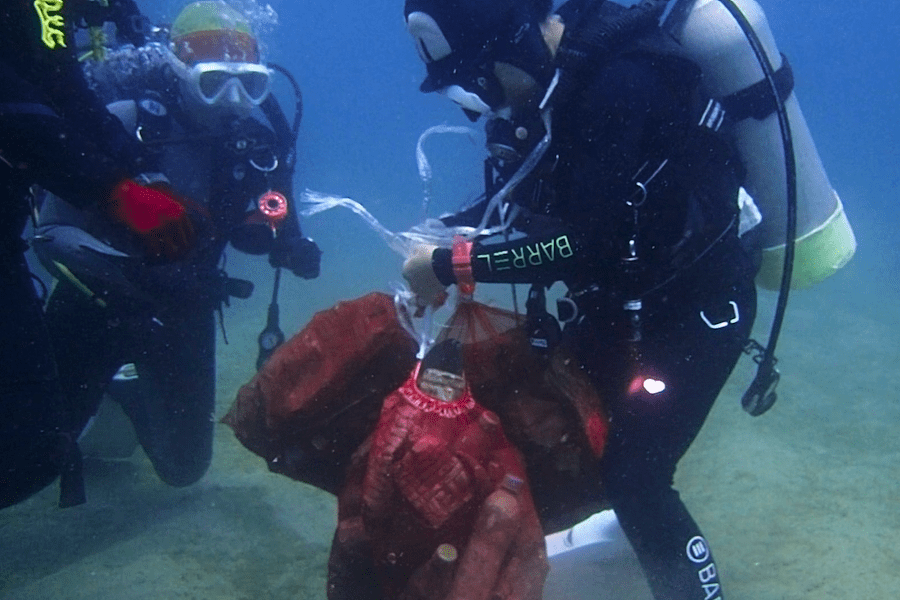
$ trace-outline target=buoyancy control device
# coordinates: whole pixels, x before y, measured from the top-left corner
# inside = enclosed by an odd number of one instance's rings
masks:
[[[709,96],[720,100],[726,113],[742,96],[749,99],[750,110],[733,111],[735,144],[747,170],[745,187],[762,213],[760,237],[764,255],[756,284],[765,289],[777,290],[780,286],[786,249],[787,178],[779,121],[773,103],[759,102],[765,91],[753,98],[753,87],[764,81],[764,73],[747,37],[723,3],[718,0],[676,0],[663,24],[681,45],[688,56],[700,66],[704,75],[703,90]],[[788,78],[784,104],[793,141],[796,187],[796,228],[791,288],[805,288],[823,280],[845,265],[855,253],[856,241],[839,196],[831,186]],[[732,0],[746,17],[774,68],[784,74],[789,68],[779,52],[763,10],[755,0]]]
[[[839,197],[830,184],[793,91],[793,79],[789,64],[778,51],[764,13],[756,0],[641,0],[620,17],[589,35],[585,52],[574,52],[571,63],[562,67],[570,76],[560,78],[557,94],[565,94],[568,82],[591,53],[608,51],[616,41],[649,23],[656,24],[662,13],[661,25],[682,47],[679,53],[694,61],[704,74],[700,90],[711,99],[699,124],[717,130],[727,117],[734,143],[747,171],[743,187],[763,217],[755,235],[762,250],[762,263],[756,281],[761,288],[780,291],[767,347],[749,339],[745,349],[759,365],[757,374],[741,401],[744,409],[753,416],[763,415],[774,403],[779,375],[774,354],[783,321],[790,288],[807,288],[835,273],[851,259],[856,249],[855,238]],[[560,12],[572,4],[575,15],[586,6],[574,0],[560,8]]]

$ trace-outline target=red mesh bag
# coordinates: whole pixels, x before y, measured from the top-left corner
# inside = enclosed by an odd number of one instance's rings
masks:
[[[241,392],[225,420],[247,447],[266,459],[270,469],[338,494],[339,521],[329,564],[329,598],[409,600],[486,597],[491,594],[539,600],[547,567],[540,519],[583,506],[568,491],[583,478],[595,496],[598,480],[594,469],[605,442],[606,422],[600,402],[583,373],[561,351],[548,360],[531,351],[518,315],[469,301],[460,302],[435,347],[456,343],[457,369],[434,369],[415,362],[415,343],[399,324],[391,298],[375,293],[317,314],[304,330],[280,348]]]
[[[590,381],[566,347],[558,348],[549,360],[532,350],[523,330],[524,318],[509,311],[470,301],[462,301],[457,307],[438,340],[455,339],[463,343],[466,378],[478,400],[507,417],[503,420],[505,429],[521,440],[548,444],[558,428],[546,410],[541,410],[538,405],[549,402],[575,411],[581,431],[580,442],[586,442],[593,459],[601,459],[608,433],[608,420],[605,410]],[[538,429],[543,423],[545,431]]]
[[[608,417],[592,383],[564,343],[547,356],[535,352],[529,341],[524,317],[501,309],[469,302],[460,304],[450,321],[446,335],[464,337],[464,370],[473,395],[483,406],[499,415],[507,437],[524,454],[530,481],[530,487],[543,524],[549,532],[565,529],[605,507],[600,488],[600,464],[609,430]]]
[[[407,381],[386,398],[374,434],[354,457],[346,485],[338,497],[338,526],[329,563],[329,599],[334,600],[369,598],[480,598],[492,593],[532,600],[539,600],[548,568],[541,526],[526,482],[526,470],[520,453],[505,437],[498,416],[477,404],[462,379],[430,368],[420,377],[421,362]],[[428,567],[430,558],[442,549],[460,554],[458,564],[447,565],[444,586],[422,570]],[[413,593],[417,579],[421,595]]]
[[[278,348],[255,376],[239,390],[236,400],[223,420],[247,448],[265,459],[270,470],[337,494],[344,482],[344,474],[351,455],[373,430],[383,400],[405,380],[415,364],[416,343],[398,322],[392,297],[380,293],[373,293],[358,299],[339,303],[330,309],[317,313],[303,330]]]

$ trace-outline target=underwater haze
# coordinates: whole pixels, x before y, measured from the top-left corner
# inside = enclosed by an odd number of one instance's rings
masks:
[[[857,255],[842,271],[812,289],[792,292],[777,352],[782,376],[776,406],[760,418],[747,416],[739,399],[754,374],[752,360],[743,358],[676,474],[676,486],[714,549],[726,598],[733,600],[804,600],[896,597],[900,586],[900,342],[900,80],[898,74],[900,4],[892,0],[823,3],[809,0],[760,0],[780,48],[793,66],[796,93],[833,187],[839,192],[858,241]],[[139,449],[128,459],[86,463],[87,505],[59,510],[56,484],[16,507],[0,511],[0,598],[15,600],[272,600],[324,600],[328,553],[337,517],[333,496],[267,471],[264,461],[240,446],[227,426],[217,425],[213,465],[202,481],[182,490],[162,484]],[[401,0],[274,0],[230,2],[251,13],[262,32],[264,59],[289,68],[302,88],[304,105],[295,188],[354,199],[392,231],[406,230],[425,217],[424,191],[414,152],[419,135],[432,125],[472,125],[447,99],[417,92],[425,71],[404,28]],[[355,214],[340,207],[305,219],[302,227],[323,249],[321,276],[309,282],[285,275],[280,289],[281,324],[288,336],[300,330],[315,312],[374,290],[391,291],[403,261]],[[217,420],[230,408],[238,388],[252,377],[273,279],[266,259],[229,254],[229,275],[254,280],[257,289],[251,300],[233,300],[223,315],[229,343],[218,337]],[[476,197],[482,188],[483,136],[451,134],[430,137],[425,146],[434,175],[429,187],[428,216],[451,210]],[[617,577],[591,583],[598,600],[622,597],[649,598],[632,559],[622,558]],[[169,22],[187,2],[137,0],[144,12],[157,22]],[[756,338],[766,340],[776,299],[773,292],[761,292]],[[274,88],[287,112],[294,106],[289,85],[279,80]]]

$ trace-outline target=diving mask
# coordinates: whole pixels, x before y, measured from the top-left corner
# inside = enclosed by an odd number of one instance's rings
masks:
[[[413,39],[418,53],[426,67],[427,75],[420,87],[421,92],[440,92],[461,106],[471,120],[503,108],[514,108],[525,95],[507,83],[517,83],[520,78],[517,73],[513,79],[501,78],[497,68],[504,64],[512,67],[543,89],[554,76],[553,57],[543,35],[541,24],[545,17],[542,11],[515,0],[408,0],[404,10],[407,28]],[[506,97],[512,92],[516,97]]]
[[[467,114],[472,113],[479,115],[483,115],[491,112],[491,107],[477,94],[466,90],[458,85],[451,85],[437,91],[453,101],[463,109]]]
[[[473,121],[481,116],[497,110],[505,104],[506,100],[502,86],[494,73],[494,63],[490,61],[476,61],[476,66],[458,63],[453,56],[447,59],[426,64],[428,76],[420,87],[421,91],[428,92],[435,91],[450,99],[460,106]]]
[[[187,69],[187,82],[200,100],[210,106],[218,104],[224,99],[240,100],[257,107],[269,95],[271,70],[262,65],[251,62],[204,62],[198,63]]]

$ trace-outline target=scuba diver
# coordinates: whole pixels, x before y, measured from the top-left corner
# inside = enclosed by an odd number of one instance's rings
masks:
[[[601,477],[587,488],[562,491],[588,501],[602,499],[611,506],[639,560],[655,598],[662,600],[721,597],[721,584],[710,547],[673,486],[676,465],[692,443],[745,347],[755,318],[759,250],[748,235],[741,237],[740,189],[745,177],[742,162],[728,135],[728,120],[703,118],[710,99],[700,93],[701,70],[658,25],[666,2],[645,1],[631,8],[600,0],[570,0],[553,14],[550,0],[406,0],[404,16],[427,73],[421,91],[441,93],[458,103],[472,121],[485,116],[488,151],[486,194],[478,204],[440,219],[447,225],[468,225],[495,235],[456,239],[452,248],[421,247],[404,264],[404,274],[422,307],[443,302],[445,286],[479,282],[532,284],[528,320],[546,329],[540,348],[564,345],[588,373],[609,414],[611,430],[601,462]],[[552,332],[544,305],[544,289],[559,280],[569,288],[558,309],[563,330]],[[564,529],[584,514],[562,522],[557,515],[541,514],[542,520]]]
[[[138,184],[141,174],[153,170],[152,158],[107,110],[88,87],[75,54],[75,27],[87,20],[96,25],[111,20],[125,37],[139,43],[143,38],[141,16],[132,0],[112,0],[101,8],[97,2],[79,1],[9,0],[0,9],[0,189],[3,195],[0,242],[0,272],[2,280],[0,334],[3,340],[0,367],[0,509],[18,503],[44,488],[62,474],[60,504],[64,506],[82,503],[84,494],[80,484],[80,456],[71,430],[66,426],[68,399],[63,395],[41,306],[24,254],[27,247],[21,236],[31,210],[32,186],[39,186],[64,197],[76,207],[92,209],[128,232],[145,251],[163,260],[180,256],[192,246],[193,228],[186,207],[171,192]]]
[[[284,267],[303,279],[318,277],[321,253],[316,243],[302,235],[297,214],[289,205],[301,104],[298,91],[296,117],[291,125],[269,89],[273,70],[261,63],[258,42],[246,17],[223,2],[204,1],[188,4],[170,26],[167,43],[151,42],[139,47],[127,45],[107,53],[105,61],[85,64],[88,81],[145,151],[157,161],[160,174],[147,182],[192,200],[197,242],[188,254],[177,261],[163,264],[146,258],[126,230],[96,211],[74,209],[65,195],[47,195],[41,207],[34,246],[40,260],[58,279],[45,311],[54,342],[61,379],[70,404],[70,430],[77,436],[95,412],[105,391],[122,406],[159,477],[171,486],[188,486],[202,477],[210,464],[214,421],[216,312],[233,297],[246,298],[252,293],[252,283],[227,277],[222,267],[227,243],[243,252],[267,256],[277,275]],[[119,367],[134,364],[123,377]]]

